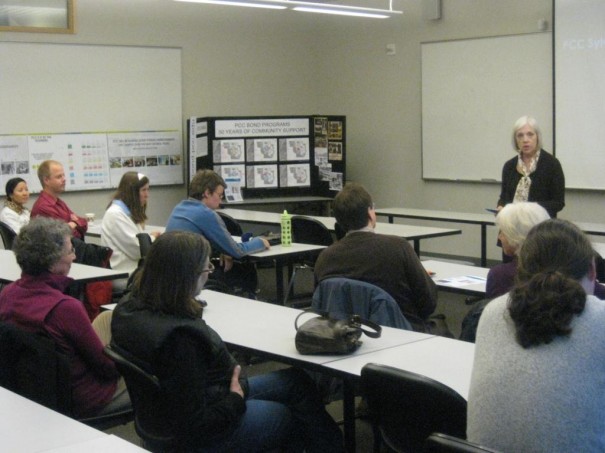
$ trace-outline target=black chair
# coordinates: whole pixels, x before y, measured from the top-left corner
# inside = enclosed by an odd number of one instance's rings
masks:
[[[4,245],[4,249],[11,250],[13,245],[13,242],[16,236],[15,232],[10,226],[5,223],[0,221],[0,235],[2,239]]]
[[[220,211],[216,211],[221,218],[225,224],[229,233],[233,236],[237,236],[241,237],[243,235],[243,231],[240,224],[232,217],[229,215]]]
[[[424,451],[426,453],[498,453],[498,451],[469,441],[452,436],[440,433],[434,433],[426,439]]]
[[[440,432],[462,438],[466,437],[466,423],[467,403],[465,399],[449,387],[425,376],[392,367],[372,363],[368,363],[362,368],[361,375],[362,394],[366,397],[369,412],[374,428],[375,439],[374,450],[379,452],[381,437],[390,448],[398,452],[422,451],[425,440],[434,432]]]
[[[169,451],[176,450],[177,444],[176,438],[170,433],[171,427],[160,425],[156,422],[153,415],[156,410],[155,404],[156,396],[161,392],[161,385],[158,378],[126,358],[124,354],[117,351],[115,347],[109,345],[104,348],[104,353],[113,360],[118,370],[124,377],[134,410],[134,417],[135,429],[138,435],[142,439],[144,448],[154,451]]]
[[[138,233],[136,236],[138,240],[141,258],[141,260],[143,260],[149,251],[150,247],[151,249],[152,241],[150,235],[147,233]]]
[[[0,321],[0,385],[20,395],[70,417],[75,418],[72,406],[70,363],[68,357],[60,350],[52,339],[44,335],[28,332],[10,323]],[[133,420],[134,414],[132,408],[120,412],[77,419],[81,422],[101,430],[127,423]]]
[[[330,246],[334,241],[330,230],[322,223],[310,217],[294,215],[291,219],[292,237],[292,241],[297,243]],[[316,254],[311,254],[292,267],[289,285],[284,297],[284,305],[286,305],[288,300],[294,289],[295,279],[298,271],[305,269],[312,270],[315,263]]]

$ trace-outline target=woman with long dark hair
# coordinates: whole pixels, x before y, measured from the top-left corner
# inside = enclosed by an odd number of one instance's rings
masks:
[[[560,452],[605,450],[605,360],[605,303],[593,296],[596,275],[593,250],[590,241],[576,226],[567,221],[552,219],[538,224],[529,233],[519,252],[517,280],[511,292],[492,301],[486,308],[479,323],[468,407],[468,439],[502,451]]]
[[[211,250],[209,244],[201,235],[183,231],[174,231],[162,234],[152,245],[141,272],[136,275],[133,291],[120,301],[114,312],[112,324],[112,347],[159,377],[161,390],[155,403],[155,414],[148,414],[177,437],[179,451],[242,451],[251,452],[284,449],[289,451],[332,452],[342,451],[342,436],[338,427],[326,411],[313,383],[306,373],[293,367],[247,379],[219,336],[202,318],[203,308],[194,298],[201,290],[213,268],[209,260]]]
[[[124,271],[131,273],[136,269],[141,258],[137,234],[145,231],[145,223],[147,219],[146,211],[149,194],[149,180],[146,175],[132,171],[124,173],[103,218],[101,241],[103,245],[110,247],[113,251],[110,262],[112,269]],[[117,282],[113,285],[119,289],[126,285],[126,280]],[[155,237],[159,236],[158,232],[151,234]]]

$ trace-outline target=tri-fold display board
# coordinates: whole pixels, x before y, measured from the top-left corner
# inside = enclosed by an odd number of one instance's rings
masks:
[[[246,198],[261,198],[281,196],[332,196],[341,189],[345,180],[346,162],[346,120],[344,116],[314,115],[310,116],[224,117],[193,117],[188,120],[188,148],[190,179],[198,169],[212,169],[224,178],[228,186],[225,195],[226,202],[239,201]]]

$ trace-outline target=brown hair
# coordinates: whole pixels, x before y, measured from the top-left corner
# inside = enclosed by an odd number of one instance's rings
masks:
[[[222,177],[212,170],[204,169],[206,170],[199,170],[192,179],[189,186],[189,196],[194,199],[201,200],[205,194],[206,190],[210,190],[211,193],[214,193],[218,186],[222,186],[226,189],[226,183]]]
[[[372,207],[372,197],[363,186],[357,183],[347,183],[343,189],[338,193],[334,199],[333,204],[334,215],[339,225],[347,232],[350,230],[358,230],[367,226],[369,220],[368,213],[368,209]]]
[[[568,336],[572,330],[570,326],[574,316],[582,313],[586,302],[586,293],[579,281],[589,273],[593,262],[594,252],[590,242],[584,233],[576,226],[570,222],[558,219],[550,219],[536,225],[529,233],[519,252],[518,272],[515,286],[509,295],[509,307],[510,315],[515,324],[517,341],[524,348],[549,343],[557,336]]]
[[[114,200],[120,200],[127,206],[130,211],[132,220],[138,224],[143,224],[147,219],[145,205],[141,205],[139,192],[142,187],[150,183],[148,177],[139,173],[133,171],[129,171],[123,174],[118,187],[112,198]]]
[[[155,311],[187,317],[199,317],[201,313],[201,306],[194,300],[195,292],[198,282],[211,251],[208,241],[198,234],[184,231],[172,231],[163,234],[154,241],[145,259],[143,269],[135,278],[134,291],[140,302]]]

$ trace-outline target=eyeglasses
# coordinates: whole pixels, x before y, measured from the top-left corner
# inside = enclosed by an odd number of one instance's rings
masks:
[[[209,265],[207,269],[204,269],[203,268],[202,273],[206,273],[211,274],[215,270],[215,266],[210,262],[209,261]]]

